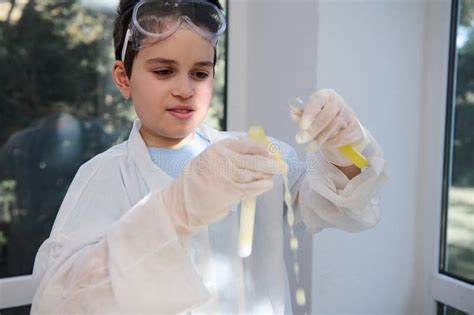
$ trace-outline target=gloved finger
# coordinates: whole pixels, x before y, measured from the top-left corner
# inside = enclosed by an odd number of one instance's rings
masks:
[[[347,123],[344,121],[336,117],[331,123],[314,138],[311,145],[308,149],[312,150],[316,150],[319,147],[326,145],[326,141],[331,138],[332,140],[336,137],[338,137],[341,132],[341,130],[347,127]]]
[[[345,128],[342,128],[339,133],[335,136],[326,140],[325,146],[338,148],[343,145],[350,144],[354,144],[360,142],[364,138],[364,134],[361,126],[357,118],[353,117],[355,118],[351,119]]]
[[[300,123],[299,125],[300,129],[304,130],[309,128],[311,124],[314,120],[316,116],[330,99],[330,90],[320,90],[311,96],[304,109],[304,111],[301,117]]]
[[[309,128],[305,130],[300,130],[295,137],[296,142],[301,144],[308,142],[312,140],[320,134],[322,130],[332,123],[338,114],[338,110],[339,108],[337,104],[332,104],[330,105],[326,105],[322,110],[322,111],[317,114],[314,120]]]
[[[257,155],[271,157],[271,155],[268,151],[266,147],[262,144],[250,138],[243,137],[236,139],[228,139],[224,140],[227,148],[233,152],[238,154]]]
[[[306,147],[306,151],[310,152],[315,151],[322,147],[327,148],[337,148],[341,145],[335,144],[344,141],[338,141],[342,138],[340,134],[336,135],[331,138],[335,142],[328,143],[328,139],[331,135],[335,134],[344,127],[342,122],[338,122],[331,125],[310,142]],[[334,140],[337,138],[339,140]]]
[[[328,104],[317,114],[314,120],[309,128],[305,130],[301,130],[297,133],[295,137],[295,141],[300,144],[308,142],[314,139],[324,129],[332,122],[337,115],[337,110],[334,108],[338,106],[333,104]]]
[[[245,169],[256,172],[264,173],[273,175],[277,174],[281,174],[285,171],[280,164],[281,163],[276,160],[275,156],[270,155],[270,157],[264,156],[254,155],[240,154],[235,155],[235,164],[238,168]]]
[[[313,139],[313,137],[305,130],[299,130],[295,136],[295,141],[300,144],[305,143]]]
[[[306,146],[306,151],[308,152],[315,151],[322,147],[327,148],[331,148],[333,149],[339,147],[339,145],[331,145],[326,142],[327,140],[328,135],[329,135],[335,132],[334,130],[341,127],[339,127],[339,123],[328,126],[328,128],[327,132],[323,133],[322,133],[312,141]]]
[[[302,116],[304,110],[303,108],[290,106],[291,108],[290,112],[290,116],[293,122],[298,126],[300,125],[301,118],[301,114]]]
[[[241,169],[237,168],[233,174],[232,178],[233,178],[234,182],[241,184],[246,184],[257,181],[262,180],[267,180],[271,179],[272,175],[273,174],[269,174],[258,172],[253,171],[246,169]]]
[[[272,189],[274,184],[272,180],[270,179],[263,179],[265,180],[260,180],[244,184],[238,184],[238,187],[240,191],[242,191],[245,197],[243,198],[254,197],[255,197],[263,193]]]
[[[310,126],[306,131],[312,138],[318,137],[321,132],[326,129],[332,124],[336,123],[336,122],[342,118],[339,116],[344,109],[342,103],[338,102],[329,102],[321,111],[314,119]]]

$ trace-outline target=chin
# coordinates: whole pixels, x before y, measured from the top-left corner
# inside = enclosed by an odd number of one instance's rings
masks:
[[[197,128],[195,127],[186,127],[184,128],[180,128],[180,130],[176,130],[176,131],[169,135],[169,138],[178,139],[186,138],[188,136]]]

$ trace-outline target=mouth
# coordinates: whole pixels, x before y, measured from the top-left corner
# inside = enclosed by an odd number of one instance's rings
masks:
[[[190,118],[195,110],[192,106],[184,105],[179,105],[177,106],[171,107],[166,109],[166,111],[176,118],[182,119],[186,119]]]
[[[172,107],[165,109],[168,111],[180,113],[189,113],[195,111],[195,110],[192,106],[184,105],[180,105]]]

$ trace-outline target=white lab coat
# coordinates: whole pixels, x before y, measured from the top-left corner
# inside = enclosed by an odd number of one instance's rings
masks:
[[[139,132],[140,122],[136,120],[128,141],[113,147],[84,164],[77,173],[61,206],[50,236],[40,248],[36,258],[33,275],[38,287],[32,306],[32,314],[73,313],[232,313],[243,312],[280,314],[284,312],[286,276],[283,255],[283,182],[281,176],[275,176],[274,189],[258,197],[253,250],[252,256],[243,260],[237,256],[239,215],[237,204],[225,219],[209,226],[187,240],[180,239],[155,193],[167,186],[173,180],[153,163]],[[318,153],[312,153],[307,156],[308,165],[289,179],[293,198],[301,219],[311,233],[327,227],[334,227],[349,231],[359,231],[373,226],[379,219],[377,194],[385,178],[383,154],[373,138],[364,153],[369,159],[369,167],[350,181],[336,168],[322,159]],[[236,134],[217,131],[202,124],[197,130],[212,143]],[[284,158],[289,163],[296,163],[296,152],[288,145],[278,142]]]

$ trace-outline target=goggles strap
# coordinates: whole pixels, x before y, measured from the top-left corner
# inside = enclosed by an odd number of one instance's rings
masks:
[[[125,36],[123,45],[122,49],[121,58],[122,62],[125,62],[125,57],[128,45],[129,42],[132,34],[130,28],[128,28]]]

